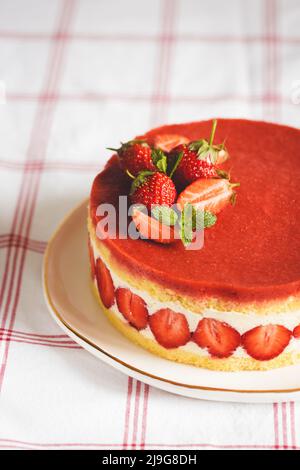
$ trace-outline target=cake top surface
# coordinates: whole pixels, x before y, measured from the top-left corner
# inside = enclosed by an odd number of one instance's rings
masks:
[[[236,181],[240,182],[236,204],[227,208],[218,215],[218,224],[205,231],[203,248],[199,250],[186,250],[180,241],[165,246],[151,241],[126,239],[107,239],[105,242],[113,254],[130,269],[153,276],[168,286],[174,284],[183,290],[210,289],[230,292],[237,297],[244,292],[251,292],[251,297],[278,296],[290,295],[300,292],[300,207],[299,203],[300,183],[300,130],[263,122],[242,120],[220,119],[216,134],[217,142],[226,139],[226,145],[231,157],[227,164]],[[109,161],[104,171],[97,176],[93,185],[90,204],[92,220],[96,224],[97,218],[94,212],[100,203],[113,203],[117,208],[119,195],[128,195],[130,182],[119,166],[118,160],[115,155]],[[209,134],[211,126],[211,121],[184,124],[170,125],[152,130],[144,136],[149,137],[165,133],[181,134],[193,141]]]

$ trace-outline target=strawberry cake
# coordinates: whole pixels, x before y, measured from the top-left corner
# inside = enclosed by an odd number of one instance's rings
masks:
[[[96,176],[92,186],[88,214],[89,249],[93,287],[100,304],[99,315],[103,312],[117,329],[130,340],[153,353],[169,360],[221,371],[264,370],[295,364],[300,361],[300,165],[299,160],[300,130],[269,123],[237,119],[209,121],[164,126],[150,131],[115,149],[104,170]],[[101,208],[104,204],[115,209],[116,223],[109,226],[102,223],[106,216]],[[128,236],[128,227],[134,227],[138,236]],[[202,244],[193,248],[194,241],[199,233]],[[123,202],[135,204],[128,214]]]

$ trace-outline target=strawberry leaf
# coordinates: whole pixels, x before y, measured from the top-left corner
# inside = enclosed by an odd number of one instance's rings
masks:
[[[174,165],[169,175],[170,178],[172,178],[180,163],[183,157],[184,153],[182,150],[178,155]]]
[[[217,168],[216,171],[218,176],[221,178],[229,180],[230,178],[230,177],[229,173],[224,170]]]
[[[213,123],[209,141],[205,139],[201,139],[196,141],[191,142],[189,145],[189,149],[197,153],[198,160],[205,160],[214,164],[217,162],[219,152],[225,149],[224,141],[221,145],[214,145],[213,142],[217,124],[217,120],[213,120]]]
[[[154,218],[155,218],[161,223],[165,225],[172,226],[176,224],[178,217],[178,216],[175,210],[167,206],[154,206],[156,207],[152,208],[151,212]]]
[[[163,151],[160,149],[152,149],[151,157],[153,162],[160,172],[166,173],[167,167],[167,158]]]
[[[236,202],[237,194],[234,190],[230,198],[230,203],[234,206]]]

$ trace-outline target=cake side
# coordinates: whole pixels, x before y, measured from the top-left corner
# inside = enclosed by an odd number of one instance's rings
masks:
[[[130,340],[151,352],[164,358],[175,361],[215,370],[229,371],[246,370],[265,370],[295,364],[300,361],[300,339],[293,337],[292,332],[300,323],[300,310],[294,312],[260,314],[219,311],[208,309],[197,313],[187,309],[176,298],[165,300],[160,300],[141,289],[131,284],[126,276],[120,277],[120,269],[117,274],[105,260],[105,266],[109,271],[113,285],[113,297],[111,301],[112,305],[108,307],[104,305],[101,295],[101,288],[97,279],[96,270],[92,276],[92,288],[102,310],[113,325]],[[287,345],[275,358],[268,360],[258,360],[250,356],[243,347],[242,336],[248,331],[258,326],[271,324],[280,325],[291,332]],[[199,347],[192,339],[192,335],[203,318],[216,320],[232,327],[239,333],[239,343],[233,352],[224,358],[211,355],[208,349]],[[173,348],[165,348],[158,342],[149,325],[151,316],[162,309],[170,309],[185,316],[188,324],[191,336],[185,345]],[[121,289],[127,289],[145,302],[148,314],[147,326],[139,330],[126,319],[119,309],[116,299],[116,292]],[[104,258],[100,258],[98,249],[95,240],[91,240],[90,245],[95,262],[99,259],[103,262]]]

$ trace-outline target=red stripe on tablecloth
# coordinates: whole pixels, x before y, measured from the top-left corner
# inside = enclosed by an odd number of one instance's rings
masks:
[[[22,234],[23,225],[26,224],[25,235],[28,239],[34,212],[39,186],[41,171],[32,174],[30,179],[25,177],[29,176],[25,173],[23,179],[21,188],[19,201],[24,202],[23,210],[20,222],[20,229],[15,233]],[[13,329],[18,301],[20,293],[21,283],[26,254],[26,249],[16,249],[11,274],[11,280],[8,292],[7,300],[1,326],[4,327],[9,316],[9,310],[13,289],[15,284],[16,289],[9,321],[9,329]],[[32,136],[27,155],[27,161],[31,155],[31,150],[37,148],[45,159],[45,143],[48,140],[51,123],[53,118],[54,107],[52,103],[49,109],[42,106],[38,108],[32,131]],[[49,71],[46,78],[45,90],[55,89],[61,74],[61,70],[63,59],[64,42],[56,42],[53,46],[52,53],[49,58]],[[72,11],[74,6],[74,1],[66,0],[63,4],[58,31],[66,29],[70,20]],[[0,388],[2,387],[8,356],[10,342],[8,340],[5,345],[4,355],[1,366],[0,377]],[[17,220],[18,210],[18,205],[17,203],[13,225],[13,233],[15,232],[14,226]],[[17,264],[18,254],[21,250],[21,257],[18,270]],[[25,199],[23,195],[24,187],[28,190]],[[30,210],[26,218],[27,207]],[[30,186],[26,188],[26,182]]]
[[[295,419],[295,404],[294,402],[290,402],[290,416],[291,434],[292,448],[295,449],[296,449],[296,438]]]
[[[286,403],[284,402],[285,403],[281,403],[282,421],[282,429],[283,443],[283,447],[286,448],[288,447],[288,443],[287,428],[287,418],[286,407]]]
[[[76,345],[77,347],[77,343],[72,340],[68,339],[64,339],[48,338],[35,337],[14,332],[1,331],[0,334],[0,340],[4,341],[10,338],[11,340],[16,339],[20,340],[29,341],[32,343],[58,344],[67,345]]]
[[[10,31],[0,31],[0,40],[20,40],[37,41],[41,40],[62,41],[68,40],[81,41],[111,41],[116,42],[120,41],[137,42],[161,42],[161,35],[141,34],[134,34],[126,33],[122,34],[96,33],[76,33],[55,35],[51,33],[37,32],[32,32]],[[240,36],[234,35],[217,35],[219,34],[210,35],[191,33],[182,33],[177,35],[178,41],[217,43],[256,43],[269,42],[270,38],[267,34],[263,35]],[[289,37],[279,36],[280,43],[293,44],[300,44],[300,37]],[[172,40],[172,35],[170,37]]]
[[[274,425],[274,440],[275,444],[274,446],[275,448],[279,448],[279,438],[278,421],[278,403],[274,403],[273,406]]]
[[[46,248],[47,244],[47,242],[43,242],[23,237],[13,234],[8,234],[4,235],[0,235],[0,249],[11,247],[14,247],[27,249],[38,253],[43,254]]]
[[[32,172],[39,171],[43,170],[43,172],[50,171],[78,171],[80,172],[85,171],[89,172],[100,171],[103,166],[101,163],[83,163],[83,164],[75,162],[61,162],[57,161],[47,162],[44,163],[39,161],[34,160],[27,162],[22,162],[18,161],[14,162],[2,160],[0,160],[0,168],[17,171]]]
[[[150,385],[144,384],[144,388],[143,407],[142,428],[141,441],[141,446],[140,444],[141,449],[144,449],[145,447],[146,434],[147,424],[148,404],[149,393],[150,387],[148,386]]]
[[[220,94],[222,95],[215,94],[211,96],[207,95],[182,95],[178,94],[171,96],[169,94],[165,95],[161,93],[158,95],[140,94],[138,95],[119,93],[110,94],[110,93],[86,91],[80,94],[70,94],[66,93],[41,95],[32,93],[8,93],[6,96],[6,101],[39,101],[48,102],[60,100],[61,101],[84,101],[94,103],[98,101],[122,101],[145,102],[150,101],[157,102],[172,101],[172,103],[186,104],[193,103],[203,103],[207,104],[214,103],[220,103],[221,101],[240,102],[251,104],[265,102],[263,103],[277,102],[281,100],[287,104],[292,105],[290,98],[275,94],[272,96],[268,94],[260,95],[242,95],[226,93]]]
[[[138,380],[136,383],[135,403],[134,409],[133,424],[133,430],[131,447],[136,449],[137,441],[138,426],[139,420],[139,410],[140,398],[141,386],[141,382]]]
[[[126,449],[128,444],[129,427],[130,421],[130,417],[131,401],[133,385],[133,379],[130,377],[128,377],[128,382],[127,395],[125,413],[124,427],[123,448]]]
[[[36,246],[41,246],[39,247],[44,248],[47,246],[47,242],[33,239],[23,237],[19,235],[11,233],[12,234],[1,234],[0,237],[0,243],[10,241],[8,240],[24,241],[24,243],[29,243]]]
[[[151,112],[150,119],[151,126],[156,125],[159,118],[160,105],[161,99],[161,88],[162,82],[164,78],[164,72],[165,50],[167,39],[167,34],[166,36],[168,18],[170,3],[169,5],[169,0],[164,0],[161,4],[161,25],[162,35],[160,36],[161,40],[158,42],[157,49],[157,57],[155,74],[154,78],[154,82],[153,93],[150,99],[152,104],[151,108]]]
[[[8,333],[21,335],[25,337],[44,338],[42,339],[49,338],[64,338],[69,339],[71,338],[67,335],[62,334],[60,335],[53,335],[43,334],[31,333],[13,329],[15,330],[1,329],[0,327],[0,333]]]
[[[11,336],[6,338],[2,338],[0,334],[0,342],[11,342],[28,344],[33,345],[44,346],[57,348],[74,349],[82,349],[82,347],[76,344],[72,345],[62,343],[60,344],[53,343],[49,342],[37,341],[31,341],[23,339],[18,339]]]

